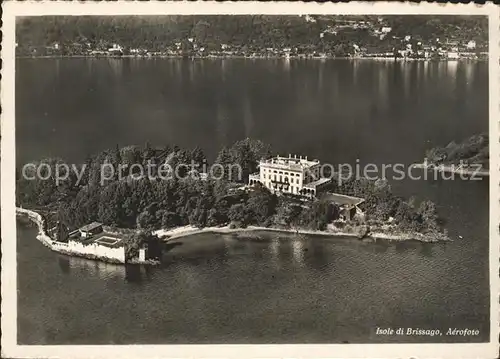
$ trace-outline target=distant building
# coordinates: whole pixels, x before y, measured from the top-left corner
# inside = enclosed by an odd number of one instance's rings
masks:
[[[119,55],[123,54],[123,49],[120,45],[116,44],[113,44],[113,46],[107,50],[109,54],[115,55]]]
[[[447,56],[448,59],[453,60],[459,59],[459,53],[456,51],[448,51]]]
[[[277,156],[268,160],[262,160],[259,164],[259,173],[252,174],[249,178],[249,185],[261,184],[270,190],[275,193],[286,193],[311,197],[317,196],[332,180],[328,178],[320,178],[320,162],[317,160],[308,160],[307,157],[289,155],[288,157]]]
[[[404,58],[408,57],[409,53],[410,55],[411,50],[397,50],[398,57],[402,57]]]
[[[476,41],[472,40],[471,40],[466,44],[466,48],[470,50],[472,50],[476,48]]]
[[[306,22],[316,23],[316,19],[309,15],[305,15],[305,18]]]
[[[386,34],[392,31],[392,28],[391,27],[387,27],[385,26],[381,28],[380,31],[381,33],[385,33]]]

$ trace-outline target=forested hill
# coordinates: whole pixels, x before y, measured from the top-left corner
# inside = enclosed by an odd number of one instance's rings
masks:
[[[39,209],[57,213],[54,217],[72,229],[94,221],[98,221],[110,226],[148,230],[165,229],[189,224],[201,228],[208,226],[228,225],[245,227],[251,225],[326,230],[329,224],[340,218],[340,207],[327,197],[308,200],[301,196],[289,194],[277,195],[263,186],[242,187],[248,180],[248,176],[256,171],[259,160],[272,155],[270,146],[260,141],[247,138],[219,151],[214,167],[209,166],[207,176],[203,178],[196,169],[208,161],[199,147],[190,150],[168,145],[154,148],[147,144],[143,147],[133,146],[111,149],[89,157],[86,163],[66,177],[57,179],[48,172],[55,173],[56,166],[63,164],[62,160],[52,158],[32,163],[36,166],[17,172],[16,205],[24,208]],[[364,198],[365,215],[342,225],[343,230],[367,233],[368,225],[373,229],[387,224],[396,233],[416,234],[415,238],[426,236],[427,240],[438,240],[447,237],[441,229],[436,205],[430,201],[417,202],[413,199],[406,200],[395,195],[387,181],[382,179],[377,181],[353,177],[339,182],[334,176],[329,189],[337,193]],[[168,164],[172,170],[160,171],[162,164]],[[186,164],[197,164],[192,171],[187,171]],[[151,171],[143,172],[150,164],[156,164]],[[241,178],[234,169],[235,165],[241,169]],[[36,176],[37,168],[41,175]],[[79,179],[77,173],[83,174]]]
[[[468,41],[473,40],[481,44],[486,44],[488,32],[487,18],[479,16],[307,16],[249,16],[113,16],[48,16],[19,18],[16,27],[18,50],[34,46],[50,46],[56,43],[63,44],[78,44],[94,48],[116,42],[125,48],[144,48],[154,51],[160,51],[171,47],[176,43],[194,40],[200,46],[210,49],[219,50],[222,44],[256,51],[267,48],[300,47],[311,48],[320,50],[343,43],[354,43],[362,47],[389,45],[391,41],[411,35],[414,39],[425,41],[442,40]],[[392,29],[386,36],[380,32],[383,27]]]

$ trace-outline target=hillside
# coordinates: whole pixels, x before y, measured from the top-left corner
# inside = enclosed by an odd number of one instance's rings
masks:
[[[451,41],[462,43],[473,40],[478,43],[478,48],[486,49],[488,29],[486,17],[474,16],[306,16],[249,15],[243,16],[83,16],[75,17],[63,16],[25,17],[18,20],[16,30],[18,55],[25,55],[48,48],[66,55],[82,53],[90,49],[106,49],[112,44],[118,44],[125,49],[144,49],[148,51],[165,51],[169,49],[179,49],[190,50],[201,48],[205,51],[218,51],[230,48],[248,52],[272,49],[296,48],[298,52],[324,52],[342,55],[352,52],[353,47],[367,50],[388,51],[401,43],[401,39],[411,37],[411,41],[428,43],[437,41],[445,45]]]

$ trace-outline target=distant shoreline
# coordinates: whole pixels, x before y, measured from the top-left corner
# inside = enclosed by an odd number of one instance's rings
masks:
[[[20,56],[16,56],[16,59],[44,59],[77,58],[88,58],[101,59],[105,58],[118,59],[124,58],[131,59],[155,59],[159,58],[168,59],[235,59],[248,59],[253,60],[262,59],[303,60],[368,60],[404,62],[408,61],[411,62],[459,62],[463,61],[476,62],[483,62],[488,61],[488,58],[470,58],[448,59],[403,58],[385,57],[370,56],[350,57],[323,56],[321,57],[308,55],[306,56],[289,56],[289,57],[277,55],[278,56],[256,56],[234,55],[221,55],[199,56],[167,55],[154,55],[148,56],[126,55],[117,56],[109,55],[50,55],[32,56],[22,55]]]

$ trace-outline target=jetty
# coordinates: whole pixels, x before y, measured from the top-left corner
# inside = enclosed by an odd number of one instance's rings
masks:
[[[453,173],[465,176],[469,176],[488,177],[489,175],[489,170],[481,167],[475,168],[472,166],[455,165],[451,164],[450,165],[427,163],[424,162],[411,165],[415,168],[421,168],[427,170],[432,170],[440,172]]]

